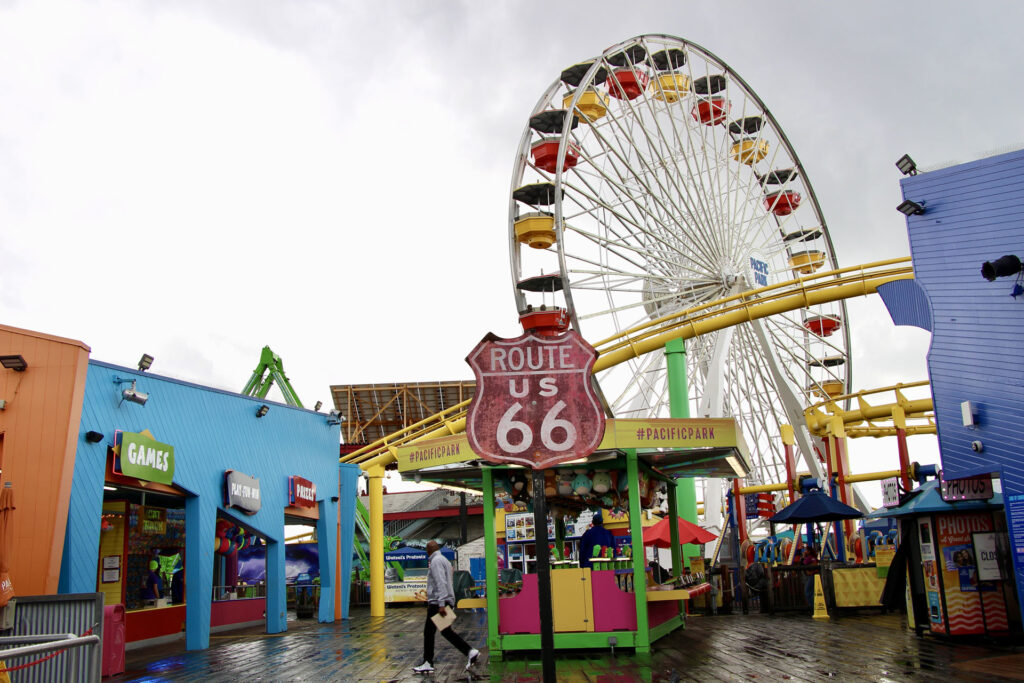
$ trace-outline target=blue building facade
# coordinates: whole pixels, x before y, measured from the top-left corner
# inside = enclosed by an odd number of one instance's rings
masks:
[[[109,447],[115,444],[115,432],[140,433],[147,431],[158,441],[174,447],[173,487],[184,497],[186,646],[189,650],[209,647],[217,519],[226,519],[262,537],[267,546],[266,632],[286,631],[285,554],[285,510],[289,503],[289,477],[297,476],[315,484],[321,591],[317,614],[321,622],[334,621],[336,591],[340,591],[343,617],[347,618],[358,466],[339,464],[340,427],[324,414],[90,360],[79,433],[103,435],[95,442],[82,438],[76,454],[59,591],[71,593],[96,591],[104,492]],[[225,504],[225,471],[229,469],[259,480],[259,510],[252,514]],[[122,391],[130,386],[149,396],[144,405],[122,399]],[[270,407],[264,416],[256,416],[261,404]],[[346,548],[337,567],[336,548]]]
[[[981,265],[1009,254],[1024,257],[1024,149],[902,179],[903,197],[923,206],[923,213],[907,217],[907,225],[916,280],[884,286],[879,290],[897,324],[911,324],[933,331],[928,361],[944,479],[994,473],[1001,477],[1019,601],[1024,594],[1024,358],[1020,352],[1024,335],[1024,299],[1014,288],[1021,283],[1020,272],[990,281],[981,275]]]

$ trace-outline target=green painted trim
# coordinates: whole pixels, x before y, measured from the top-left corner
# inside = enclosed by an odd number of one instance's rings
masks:
[[[650,629],[650,641],[653,642],[681,627],[685,627],[685,619],[680,615],[669,620]]]
[[[601,649],[610,647],[608,641],[608,637],[615,637],[617,642],[615,647],[636,647],[637,632],[631,631],[615,631],[611,632],[580,632],[554,633],[554,643],[555,649]],[[540,650],[540,634],[512,634],[500,636],[501,646],[502,651]]]
[[[491,467],[482,466],[482,491],[485,503],[483,507],[485,546],[487,617],[488,625],[488,647],[492,657],[498,652],[500,658],[499,613],[498,577],[495,522],[493,473]]]
[[[638,487],[638,461],[636,449],[630,449],[626,451],[627,474],[630,487],[629,498],[630,531],[632,544],[635,549],[639,540],[641,551],[633,553],[634,590],[635,595],[637,623],[638,627],[636,648],[647,648],[650,642],[646,593],[645,589],[646,583],[645,555],[643,551],[642,534],[642,523]]]

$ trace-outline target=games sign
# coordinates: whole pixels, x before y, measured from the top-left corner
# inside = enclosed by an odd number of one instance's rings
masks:
[[[529,332],[517,338],[503,339],[489,333],[466,358],[476,377],[477,390],[468,412],[466,433],[473,452],[491,462],[523,465],[538,470],[563,462],[587,456],[597,448],[604,434],[604,412],[591,382],[592,370],[598,354],[575,330],[557,336],[541,337]]]

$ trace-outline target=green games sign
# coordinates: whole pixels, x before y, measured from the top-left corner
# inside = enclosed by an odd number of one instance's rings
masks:
[[[120,473],[126,476],[169,485],[173,484],[174,466],[174,446],[158,442],[146,433],[135,433],[121,432],[119,456]]]

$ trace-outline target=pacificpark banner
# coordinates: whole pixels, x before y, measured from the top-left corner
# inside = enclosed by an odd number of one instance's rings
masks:
[[[728,418],[662,418],[658,419],[609,419],[599,449],[632,448],[687,448],[732,447],[743,441],[736,428],[735,420]],[[472,461],[480,457],[470,449],[466,434],[459,434],[396,447],[396,458],[399,472],[413,471],[441,465]]]
[[[423,469],[440,465],[464,462],[479,458],[470,448],[465,434],[457,435],[424,441],[409,445],[396,448],[396,456],[399,472]]]

